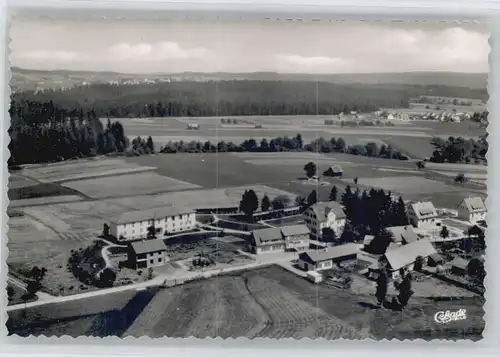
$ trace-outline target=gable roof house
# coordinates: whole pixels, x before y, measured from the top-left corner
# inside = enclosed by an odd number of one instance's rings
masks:
[[[422,239],[400,247],[396,249],[388,249],[385,254],[385,257],[387,261],[387,267],[394,277],[399,276],[399,269],[403,268],[414,269],[416,260],[419,256],[423,258],[423,265],[427,264],[427,258],[432,255],[437,253],[437,252],[431,242],[427,239]]]
[[[392,239],[394,243],[403,244],[409,244],[419,240],[419,239],[418,235],[414,231],[412,226],[394,226],[392,227],[387,227],[386,230],[392,234]]]
[[[148,268],[162,265],[169,261],[168,257],[166,254],[166,247],[163,241],[158,239],[150,239],[152,240],[139,241],[130,243],[129,248],[128,255],[129,265],[135,269],[144,268]]]
[[[331,228],[337,236],[340,236],[345,225],[346,219],[346,215],[342,206],[337,202],[332,201],[328,202],[319,202],[312,205],[305,210],[304,215],[304,220],[311,233],[311,237],[314,239],[319,239],[322,235],[323,228]]]
[[[303,250],[309,248],[309,239],[310,231],[308,227],[304,224],[295,225],[285,226],[281,227],[281,233],[285,242],[285,250]]]
[[[341,167],[338,165],[332,165],[334,166],[329,166],[327,170],[324,171],[323,175],[326,176],[335,177],[339,177],[343,175],[343,171]]]
[[[476,223],[478,221],[485,220],[486,218],[487,209],[483,200],[479,197],[470,197],[464,199],[461,203],[458,208],[458,218],[468,221],[472,223]]]
[[[410,204],[407,211],[409,222],[415,227],[419,228],[423,226],[434,226],[438,217],[437,211],[432,202],[429,201],[425,202],[418,202]]]
[[[282,235],[280,228],[266,228],[252,231],[252,235],[251,239],[250,246],[251,251],[255,254],[270,252],[276,252],[281,251],[282,253],[285,249],[285,242]]]
[[[315,270],[315,271],[320,270],[328,269],[332,267],[334,263],[339,263],[348,260],[356,259],[359,249],[356,243],[349,243],[340,245],[318,250],[312,250],[299,254],[299,267],[306,271]]]

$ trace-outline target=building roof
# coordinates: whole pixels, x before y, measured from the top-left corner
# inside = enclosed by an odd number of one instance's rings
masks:
[[[407,244],[411,243],[418,240],[419,238],[418,236],[413,229],[412,226],[393,226],[391,227],[387,227],[386,230],[391,233],[393,237],[393,241],[397,243],[403,242]]]
[[[452,260],[451,265],[453,267],[455,267],[466,270],[465,269],[467,268],[469,262],[466,260],[460,257],[456,257]]]
[[[357,254],[359,250],[357,244],[353,243],[349,243],[337,246],[329,247],[325,249],[313,250],[301,253],[299,256],[299,259],[309,261],[315,263],[323,261],[342,257]]]
[[[334,201],[327,202],[320,202],[313,204],[310,208],[314,211],[316,216],[318,220],[323,221],[327,219],[327,215],[330,210],[334,212],[336,216],[336,219],[344,219],[346,216],[344,211],[342,207],[338,202]]]
[[[443,262],[444,260],[442,256],[440,254],[436,253],[434,254],[429,255],[429,258],[433,260],[435,262]]]
[[[421,239],[414,242],[400,247],[396,249],[388,249],[385,254],[385,256],[390,265],[393,270],[396,270],[406,266],[414,262],[418,256],[427,257],[433,254],[437,253],[431,242],[427,239]]]
[[[306,225],[302,224],[298,224],[300,225],[295,225],[285,226],[281,227],[281,231],[283,235],[283,236],[288,237],[286,236],[300,235],[309,234],[310,232],[309,228]]]
[[[487,210],[483,200],[479,197],[468,197],[470,198],[465,198],[463,202],[464,202],[466,209],[470,212],[468,213],[486,212]]]
[[[428,201],[426,202],[418,202],[411,204],[411,207],[415,213],[418,219],[425,219],[437,216],[437,212],[432,202]]]
[[[343,171],[340,165],[331,165],[333,166],[329,166],[327,170],[325,172],[333,171],[331,172],[335,173],[342,173]]]
[[[147,210],[142,210],[126,212],[122,214],[118,217],[111,221],[114,223],[119,224],[141,222],[146,221],[154,219],[161,219],[167,217],[183,214],[190,213],[194,213],[194,210],[185,207],[175,206],[166,206]]]
[[[365,235],[363,242],[363,243],[365,246],[369,245],[374,238],[374,235]]]
[[[130,243],[132,248],[136,254],[141,254],[160,251],[166,250],[166,247],[163,241],[159,239],[150,239],[152,240],[148,240]]]
[[[255,241],[256,246],[259,246],[268,243],[279,241],[283,241],[282,233],[280,228],[267,228],[263,229],[260,229],[252,231],[252,234]]]

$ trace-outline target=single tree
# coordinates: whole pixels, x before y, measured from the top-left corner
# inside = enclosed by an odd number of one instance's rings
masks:
[[[421,255],[417,256],[415,261],[414,264],[414,270],[417,271],[421,271],[424,265],[424,259]]]
[[[155,239],[156,237],[156,230],[154,222],[154,219],[153,222],[147,229],[147,239]]]
[[[379,232],[370,243],[367,248],[366,248],[369,253],[376,254],[385,254],[385,253],[393,238],[391,233],[388,230],[384,229]]]
[[[259,201],[257,196],[254,190],[250,189],[245,191],[240,202],[240,211],[241,211],[246,214],[248,219],[252,219],[253,215],[253,213],[257,210],[259,205]]]
[[[147,279],[150,280],[153,278],[154,272],[153,268],[149,267],[151,268],[148,268],[148,274]]]
[[[332,243],[336,241],[337,237],[337,236],[335,232],[332,228],[328,227],[326,227],[322,229],[321,239],[323,242],[327,242]]]
[[[261,204],[261,210],[264,212],[268,211],[271,205],[271,203],[269,198],[266,193],[262,199]]]
[[[149,150],[150,153],[154,153],[155,151],[154,143],[151,136],[149,136],[147,140],[147,144],[146,145]]]
[[[336,186],[334,185],[331,190],[329,197],[330,201],[337,201],[338,195],[338,190]]]
[[[398,284],[397,289],[399,292],[397,299],[398,306],[400,310],[403,310],[407,305],[409,300],[413,294],[412,287],[412,274],[409,272],[405,272],[402,280],[400,284]]]
[[[295,204],[301,208],[302,210],[305,207],[307,203],[305,197],[301,196],[296,196],[295,200]]]
[[[353,180],[354,184],[356,184],[357,186],[358,182],[358,177],[355,177]]]
[[[463,173],[459,173],[455,178],[454,181],[457,183],[464,183],[466,181],[465,176]]]
[[[315,163],[313,162],[309,162],[304,166],[304,170],[308,178],[312,178],[316,173],[317,171],[317,167]]]
[[[7,291],[8,300],[9,302],[12,301],[15,294],[15,291],[13,287],[9,285],[6,289]]]
[[[317,194],[316,190],[314,190],[308,195],[307,200],[307,205],[310,206],[318,202]]]
[[[449,236],[449,231],[447,227],[448,226],[443,226],[440,232],[440,237],[444,239],[447,239]]]
[[[388,279],[387,271],[383,263],[383,258],[379,263],[381,266],[376,282],[376,290],[375,294],[377,301],[378,307],[383,306],[383,305],[386,300],[386,294],[387,296],[389,277]]]
[[[100,274],[98,278],[97,285],[100,287],[112,287],[116,279],[116,274],[113,270],[109,268],[105,268]]]
[[[418,170],[421,170],[425,168],[425,163],[422,161],[418,161],[416,164]]]
[[[103,228],[103,233],[102,231],[103,237],[107,237],[109,236],[110,226],[108,224],[104,223]]]
[[[285,208],[290,205],[290,201],[291,201],[289,197],[284,195],[279,195],[281,196],[277,196],[271,203],[273,210],[280,210]]]

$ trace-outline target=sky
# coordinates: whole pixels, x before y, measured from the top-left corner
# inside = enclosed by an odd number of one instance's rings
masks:
[[[11,44],[11,64],[22,68],[50,70],[75,70],[110,71],[129,73],[218,72],[247,72],[270,71],[284,73],[370,73],[424,71],[488,72],[489,33],[484,26],[470,24],[466,25],[434,23],[395,23],[350,21],[340,22],[311,22],[200,20],[196,21],[182,20],[143,21],[121,20],[95,20],[87,21],[16,19],[10,28]]]

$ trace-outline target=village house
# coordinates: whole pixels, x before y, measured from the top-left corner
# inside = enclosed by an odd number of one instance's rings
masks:
[[[455,257],[450,264],[451,266],[451,272],[456,275],[460,275],[462,276],[466,274],[468,265],[469,263],[468,261],[460,257]]]
[[[485,205],[483,200],[479,197],[470,197],[464,199],[461,203],[458,208],[458,218],[473,223],[480,221],[484,221],[486,218],[487,209]]]
[[[169,259],[166,253],[166,246],[162,240],[152,239],[154,240],[149,240],[134,242],[130,243],[128,253],[128,261],[131,268],[136,269],[142,269],[159,266],[163,265],[169,261]]]
[[[414,227],[419,228],[431,227],[435,226],[437,222],[438,214],[432,202],[426,201],[428,202],[418,202],[410,204],[407,211],[409,221]]]
[[[428,258],[428,265],[432,267],[436,267],[444,264],[445,263],[444,259],[440,254],[436,253],[437,254],[431,254]]]
[[[309,238],[310,232],[309,228],[305,225],[291,225],[289,226],[285,226],[281,228],[281,232],[285,243],[285,250],[289,251],[294,250],[298,251],[308,249],[310,240]]]
[[[196,225],[195,215],[194,211],[188,208],[173,206],[164,207],[147,210],[126,212],[110,222],[110,234],[120,240],[134,240],[147,238],[149,228],[154,225],[155,235],[157,236],[193,230]]]
[[[418,235],[414,231],[412,226],[393,226],[385,228],[392,236],[392,242],[399,244],[409,244],[414,242],[419,239]]]
[[[331,228],[337,236],[341,235],[346,222],[346,216],[342,206],[333,200],[332,202],[319,202],[312,205],[305,210],[304,215],[304,220],[311,233],[311,238],[315,240],[320,240],[323,228]]]
[[[437,253],[431,242],[427,239],[422,239],[400,247],[396,249],[388,249],[384,256],[387,263],[386,268],[392,277],[395,278],[399,277],[399,270],[402,268],[406,268],[413,271],[418,263],[417,261],[420,256],[421,258],[422,267],[426,265],[429,256]]]
[[[339,263],[348,260],[354,260],[357,258],[358,250],[358,246],[354,243],[350,243],[342,245],[316,250],[312,250],[299,254],[299,267],[306,271],[318,271],[332,268],[335,263]]]
[[[325,170],[323,174],[324,176],[335,177],[340,177],[343,175],[343,171],[341,167],[338,165],[333,165],[335,166],[331,166],[326,170]]]
[[[285,241],[282,234],[280,228],[266,228],[252,231],[252,234],[250,242],[250,249],[252,253],[256,254],[278,252],[285,252]]]

